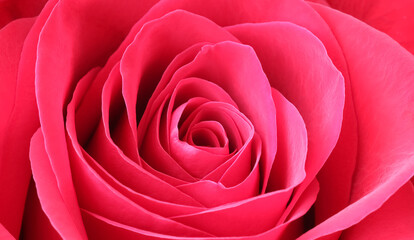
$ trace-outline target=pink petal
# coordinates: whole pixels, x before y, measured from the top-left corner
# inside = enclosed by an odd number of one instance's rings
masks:
[[[223,179],[218,182],[214,182],[207,180],[203,180],[177,187],[184,192],[185,192],[201,202],[204,205],[208,207],[213,207],[228,203],[239,201],[254,197],[259,194],[260,180],[260,174],[258,165],[261,155],[261,149],[260,138],[256,135],[252,142],[248,144],[253,146],[246,147],[249,149],[244,151],[250,153],[245,161],[235,161],[235,163],[243,162],[247,162],[249,165],[248,173],[243,173],[243,179],[238,183],[229,187],[223,184],[222,185]],[[226,172],[229,176],[241,174],[237,172],[239,167],[243,170],[243,166],[235,166],[234,171],[230,173]],[[249,166],[253,164],[253,168]],[[237,164],[233,164],[232,167]]]
[[[315,9],[321,14],[330,26],[342,48],[348,64],[356,114],[358,121],[359,142],[358,149],[358,160],[353,180],[353,186],[351,199],[353,203],[340,212],[314,228],[304,235],[301,239],[311,239],[329,234],[352,226],[377,209],[393,194],[412,177],[414,170],[414,163],[412,159],[412,144],[414,137],[412,130],[412,104],[414,96],[411,90],[414,77],[413,73],[414,59],[412,55],[387,36],[369,27],[354,19],[325,7],[315,6]],[[356,46],[364,51],[356,50]]]
[[[47,0],[2,0],[0,3],[0,29],[10,22],[16,19],[21,18],[28,18],[37,16],[40,12],[44,6]]]
[[[153,100],[149,100],[151,96],[157,96],[163,88],[170,80],[170,78],[165,78],[159,82],[157,80],[161,79],[167,67],[177,55],[193,45],[202,42],[217,42],[225,40],[236,40],[233,36],[207,19],[181,10],[177,10],[166,15],[161,18],[152,21],[145,24],[125,51],[121,61],[121,72],[123,79],[123,92],[131,126],[137,126],[136,120],[141,120],[140,124],[145,128],[155,112],[149,111],[147,120],[145,116],[140,119],[144,112],[147,106],[151,109]],[[160,102],[154,106],[158,109]],[[160,99],[164,100],[163,95]]]
[[[176,220],[209,232],[219,237],[232,236],[241,239],[278,239],[284,234],[290,224],[307,212],[315,201],[319,188],[316,179],[309,184],[309,185],[298,200],[289,217],[285,223],[278,225],[277,222],[284,210],[290,196],[291,189],[268,193],[242,201],[232,203],[217,207],[199,213],[175,217]]]
[[[412,182],[408,182],[402,187],[381,206],[378,210],[367,216],[364,220],[343,232],[340,238],[346,240],[349,239],[370,239],[374,238],[379,240],[394,239],[414,239],[414,188]]]
[[[164,132],[160,129],[162,124],[167,125],[165,121],[165,116],[161,113],[167,108],[164,103],[160,107],[155,115],[152,120],[147,127],[147,132],[143,140],[142,145],[140,149],[140,153],[144,161],[156,170],[186,182],[193,182],[197,179],[193,176],[183,167],[167,152],[162,144],[160,137],[162,137],[160,132]],[[165,138],[169,138],[166,135]]]
[[[195,237],[189,238],[158,234],[153,232],[144,231],[125,225],[119,223],[103,217],[94,213],[82,210],[82,215],[84,219],[87,229],[92,229],[89,236],[92,238],[102,238],[108,236],[114,236],[121,237],[124,239],[136,239],[138,236],[143,239],[180,239],[187,240],[191,239],[196,240],[219,239],[223,239],[223,237],[216,236],[204,237]],[[295,223],[295,220],[309,209],[316,198],[318,187],[317,181],[313,181],[308,189],[304,192],[303,196],[298,203],[297,208],[294,209],[294,213],[287,223],[273,228],[268,231],[260,233],[256,235],[244,236],[240,235],[238,236],[232,235],[230,239],[259,240],[288,239],[292,239],[298,232],[291,232],[289,228]],[[238,223],[235,219],[239,220],[245,218],[249,220],[247,215],[239,219],[237,214],[232,216],[231,213],[226,219],[231,223]],[[213,218],[208,224],[214,223],[218,220],[221,221],[221,218]],[[259,217],[257,221],[259,222],[264,219]],[[99,231],[94,231],[94,229],[99,229]]]
[[[237,105],[239,109],[252,123],[256,131],[261,138],[263,145],[261,166],[263,171],[262,174],[262,180],[266,186],[267,181],[276,151],[276,117],[274,105],[271,95],[270,87],[254,51],[249,47],[233,42],[224,42],[214,45],[210,45],[204,46],[194,61],[177,71],[173,78],[181,79],[191,77],[197,77],[208,80],[218,85],[222,88],[230,95]],[[249,67],[243,67],[248,65]]]
[[[307,134],[304,122],[297,109],[281,94],[276,89],[272,88],[272,95],[275,103],[277,120],[278,136],[278,151],[276,155],[275,162],[272,168],[267,192],[298,186],[297,185],[302,182],[306,175],[305,169],[305,165],[307,150]]]
[[[54,8],[47,20],[39,37],[38,52],[36,64],[36,94],[38,103],[40,119],[45,140],[45,145],[50,163],[51,170],[56,178],[56,185],[51,184],[50,187],[59,192],[57,201],[61,201],[62,205],[68,208],[70,213],[78,214],[74,219],[75,223],[79,223],[80,216],[72,183],[64,130],[63,108],[77,79],[93,66],[104,63],[109,54],[117,47],[132,25],[151,5],[150,1],[140,2],[133,1],[120,3],[115,1],[104,3],[90,0],[81,2],[60,1]],[[71,236],[73,231],[66,232],[66,223],[61,226],[59,222],[57,231],[61,234]],[[61,220],[55,219],[57,215],[49,208],[45,211],[52,222]],[[45,192],[39,190],[39,198],[45,199],[48,197],[40,196]],[[40,184],[46,184],[45,188],[49,187],[47,181]],[[50,62],[54,62],[54,67],[50,68]],[[38,170],[44,168],[34,168]]]
[[[206,5],[204,0],[164,0],[154,5],[135,27],[131,30],[131,35],[139,31],[143,23],[160,17],[168,13],[177,9],[182,9],[205,17],[221,26],[229,26],[244,23],[255,23],[281,21],[286,22],[290,22],[306,28],[318,37],[324,44],[335,65],[340,69],[342,73],[346,73],[346,66],[340,48],[330,30],[329,27],[318,14],[314,12],[310,6],[305,1],[299,0],[279,0],[275,1],[267,0],[258,0],[254,1],[246,0],[217,0],[212,3]],[[219,13],[216,9],[220,9]]]
[[[254,130],[249,120],[245,117],[236,109],[231,105],[226,103],[213,101],[204,103],[194,110],[183,123],[180,129],[181,131],[186,128],[192,129],[196,123],[206,121],[217,121],[224,127],[231,141],[233,140],[232,135],[240,135],[240,132],[248,132],[248,136],[243,139],[244,143],[242,144],[248,144],[253,136]],[[234,154],[219,155],[204,151],[191,146],[187,143],[179,140],[177,130],[171,133],[177,136],[171,138],[171,154],[180,165],[200,178],[202,178],[230,158]],[[249,160],[245,163],[249,166],[247,172],[250,172],[251,162]],[[241,152],[241,148],[234,151],[238,151],[237,155]],[[241,166],[239,170],[243,169]]]
[[[33,177],[35,181],[39,199],[43,210],[60,236],[78,239],[85,239],[86,237],[84,227],[80,215],[79,210],[74,210],[74,206],[67,206],[59,189],[55,174],[52,168],[49,160],[49,156],[45,149],[43,135],[40,129],[39,129],[32,138],[30,146],[30,155]]]
[[[127,192],[131,196],[138,197],[142,196],[153,197],[164,200],[170,200],[174,202],[183,202],[187,204],[194,204],[188,196],[183,195],[173,187],[163,182],[159,179],[153,176],[125,156],[109,137],[109,130],[104,128],[102,121],[100,121],[98,126],[87,146],[87,150],[96,157],[96,161],[79,145],[77,131],[85,129],[81,127],[85,124],[84,120],[75,127],[75,118],[80,114],[87,113],[81,110],[89,106],[90,102],[84,99],[89,93],[93,91],[98,79],[94,79],[94,71],[92,71],[81,80],[74,92],[74,96],[71,102],[68,106],[67,115],[67,131],[77,156],[70,160],[82,162],[82,167],[88,169],[93,169],[112,186],[116,186],[119,191]],[[112,88],[117,79],[111,76],[110,78],[104,88],[104,105],[103,110],[105,125],[107,124],[108,107],[106,102],[111,100],[107,93],[111,94]],[[140,193],[133,193],[133,190],[138,190]],[[110,74],[115,77],[117,74]],[[132,189],[126,189],[127,186]],[[75,107],[77,111],[75,115]],[[122,185],[123,182],[126,186]]]
[[[1,48],[0,61],[0,146],[0,196],[0,222],[5,229],[11,234],[17,238],[18,237],[23,213],[26,194],[30,178],[30,167],[28,157],[28,147],[32,133],[31,128],[38,123],[37,119],[28,119],[27,116],[35,107],[33,99],[18,99],[26,92],[34,89],[26,89],[22,88],[22,83],[18,81],[18,68],[23,44],[28,33],[33,24],[34,18],[17,20],[12,22],[0,30],[0,44]],[[27,103],[22,110],[22,104]],[[27,107],[27,113],[24,111]]]
[[[2,78],[2,82],[8,86],[1,86],[1,89],[6,89],[8,93],[4,95],[10,97],[3,102],[8,106],[2,106],[1,111],[5,111],[0,122],[0,130],[2,133],[0,139],[0,156],[1,160],[0,177],[0,183],[7,182],[7,187],[1,188],[7,191],[11,191],[14,193],[0,193],[9,196],[9,198],[2,198],[3,203],[0,208],[0,219],[12,234],[17,237],[19,233],[24,201],[30,177],[29,149],[30,139],[39,126],[38,113],[36,106],[34,82],[34,67],[36,56],[36,49],[37,41],[41,28],[46,20],[54,4],[54,1],[50,1],[41,15],[36,19],[34,25],[31,19],[23,19],[12,23],[1,31],[9,32],[13,27],[18,27],[19,35],[16,31],[16,37],[24,38],[14,42],[14,47],[8,49],[14,51],[18,50],[13,58],[9,58],[6,62],[7,69],[3,70],[5,74],[11,76]],[[18,49],[23,40],[24,44],[21,53]],[[21,35],[31,27],[26,37]],[[13,73],[14,69],[18,64],[18,73]],[[16,61],[16,64],[9,65],[9,59],[11,62]],[[17,79],[9,79],[14,75]],[[8,85],[11,83],[15,84],[15,87]]]
[[[89,228],[91,232],[88,232],[88,236],[92,239],[118,238],[122,239],[131,240],[139,238],[140,239],[163,239],[186,240],[193,240],[200,239],[198,240],[216,239],[212,236],[206,237],[185,237],[183,236],[179,237],[172,235],[166,235],[135,228],[116,222],[92,212],[86,210],[82,210],[82,215],[88,230]]]
[[[410,0],[398,0],[394,1],[380,0],[357,0],[359,1],[351,0],[329,0],[329,6],[343,12],[351,15],[379,30],[387,34],[412,53],[414,53],[414,32],[411,30],[414,29],[414,19],[411,14],[414,12],[414,3]]]
[[[241,42],[251,45],[256,52],[260,60],[271,85],[280,92],[297,108],[303,119],[306,126],[308,138],[308,149],[306,163],[306,177],[290,203],[289,210],[285,212],[285,218],[300,195],[316,175],[325,162],[337,142],[341,127],[344,102],[344,80],[341,74],[331,62],[322,43],[311,33],[307,30],[294,24],[281,22],[253,24],[245,24],[233,26],[228,28]]]
[[[8,231],[3,225],[4,224],[0,224],[0,238],[6,240],[11,240],[15,239]]]
[[[164,234],[170,234],[180,236],[202,236],[209,235],[202,231],[171,220],[153,212],[149,211],[143,207],[151,207],[150,204],[154,206],[158,203],[152,203],[148,201],[143,201],[142,196],[136,195],[133,199],[126,197],[131,194],[125,195],[109,184],[94,171],[79,159],[76,159],[75,153],[71,151],[70,154],[73,160],[71,165],[74,178],[73,180],[76,188],[79,205],[83,208],[96,213],[112,220],[132,227]],[[168,205],[163,207],[176,208],[180,206]],[[154,188],[155,192],[161,190]],[[109,206],[117,206],[115,208]]]
[[[51,224],[48,218],[45,214],[41,207],[37,193],[37,191],[33,179],[30,183],[28,192],[27,197],[24,216],[21,231],[20,239],[48,239],[55,240],[61,239],[60,235],[56,231]]]

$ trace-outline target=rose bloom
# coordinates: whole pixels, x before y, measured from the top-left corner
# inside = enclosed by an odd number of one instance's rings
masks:
[[[0,8],[0,239],[343,239],[414,239],[414,2],[410,0],[340,0],[324,1],[280,0],[59,0],[1,0]]]

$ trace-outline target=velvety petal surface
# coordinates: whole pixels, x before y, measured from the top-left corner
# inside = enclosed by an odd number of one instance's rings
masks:
[[[300,194],[313,179],[323,165],[337,142],[341,126],[344,103],[344,80],[341,73],[337,70],[330,60],[322,43],[311,33],[307,30],[291,23],[277,22],[273,23],[235,25],[228,28],[241,42],[251,45],[255,50],[268,77],[270,84],[279,91],[297,108],[305,123],[307,131],[308,145],[306,164],[306,177],[299,190],[295,192],[295,196],[291,203],[291,208]],[[289,214],[288,209],[285,214]]]
[[[410,0],[398,0],[394,1],[380,0],[364,0],[360,1],[348,0],[327,0],[328,6],[329,6],[343,12],[351,15],[357,18],[375,28],[389,35],[409,51],[414,54],[414,32],[411,30],[414,29],[414,20],[412,16],[414,9],[414,3]]]
[[[20,98],[26,89],[22,89],[22,84],[18,82],[18,68],[23,44],[28,33],[33,24],[34,18],[16,20],[9,24],[4,28],[0,30],[0,44],[1,48],[0,61],[0,144],[0,196],[0,222],[13,236],[18,237],[23,212],[26,193],[30,177],[30,170],[28,158],[28,144],[32,133],[27,127],[21,126],[26,124],[30,126],[37,123],[28,121],[25,117],[25,113],[17,111],[21,109],[21,103],[28,102]],[[35,108],[33,102],[27,106],[30,108]]]
[[[44,6],[47,0],[4,0],[0,1],[0,29],[10,22],[16,19],[21,18],[28,18],[37,16],[40,12]]]
[[[314,228],[304,235],[301,239],[311,239],[329,234],[356,224],[369,214],[377,209],[404,184],[412,178],[414,167],[412,142],[414,137],[414,132],[412,131],[413,109],[411,105],[413,101],[414,57],[407,51],[389,37],[346,15],[321,6],[314,6],[330,26],[343,50],[345,58],[348,64],[356,114],[358,121],[358,135],[359,139],[357,164],[353,179],[353,185],[350,205],[340,212]],[[357,51],[353,46],[357,46],[365,51]]]
[[[291,187],[296,186],[302,182],[306,175],[305,166],[308,142],[306,128],[305,124],[300,114],[293,104],[292,104],[278,91],[274,88],[272,88],[272,94],[275,104],[277,115],[278,139],[278,149],[273,167],[272,166],[271,178],[269,179],[268,192]]]
[[[340,238],[346,240],[353,239],[368,239],[373,238],[381,240],[392,239],[414,239],[414,188],[412,183],[408,182],[402,187],[392,196],[376,211],[369,215],[359,223],[343,232]]]
[[[7,202],[3,206],[1,211],[13,211],[7,214],[0,214],[2,218],[6,218],[5,223],[14,225],[12,232],[15,237],[18,237],[23,209],[23,199],[26,194],[30,176],[29,150],[30,140],[33,134],[39,126],[38,113],[36,106],[34,83],[34,68],[36,56],[36,46],[40,31],[56,1],[49,1],[45,7],[45,10],[35,19],[23,19],[12,22],[7,26],[12,26],[16,23],[26,23],[30,29],[26,37],[12,43],[11,48],[5,52],[12,50],[24,41],[22,49],[12,58],[5,59],[8,66],[3,72],[9,74],[17,79],[10,79],[2,78],[2,83],[7,84],[0,89],[8,90],[5,96],[14,97],[4,101],[8,106],[1,109],[6,111],[2,117],[0,124],[0,130],[2,133],[0,140],[1,147],[0,151],[2,164],[0,163],[1,172],[0,179],[7,181],[7,187],[3,188],[7,191],[13,190],[14,194],[9,193],[7,197],[1,199]],[[25,27],[21,24],[19,31],[24,31]],[[16,32],[13,37],[22,36]],[[11,81],[15,81],[15,85],[9,85]],[[14,64],[9,67],[8,61]],[[18,69],[17,73],[12,72]],[[15,209],[18,205],[20,209]]]
[[[78,212],[74,211],[66,205],[59,189],[53,169],[49,162],[49,156],[45,149],[43,135],[40,129],[39,129],[32,138],[30,146],[30,156],[33,175],[36,185],[38,195],[42,208],[50,220],[52,225],[61,236],[65,236],[76,239],[87,239],[82,221],[77,215]]]

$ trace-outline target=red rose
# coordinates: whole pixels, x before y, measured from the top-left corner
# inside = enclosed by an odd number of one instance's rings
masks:
[[[0,237],[30,239],[337,239],[414,239],[414,188],[411,180],[414,173],[414,62],[413,50],[414,4],[409,1],[313,1],[288,0],[268,1],[226,0],[100,1],[50,0],[43,7],[43,0],[33,3],[0,1],[0,43],[3,49],[0,55],[1,92],[0,151]]]

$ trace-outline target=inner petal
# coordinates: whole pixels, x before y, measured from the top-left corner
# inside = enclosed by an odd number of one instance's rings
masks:
[[[227,103],[219,102],[206,102],[194,109],[194,105],[199,99],[195,98],[180,106],[173,112],[171,122],[170,147],[170,154],[177,162],[181,166],[189,173],[196,178],[202,178],[223,164],[241,149],[245,143],[249,138],[245,133],[251,133],[252,129],[246,118],[233,106]],[[202,135],[204,141],[208,140],[210,145],[214,146],[218,146],[217,148],[204,146],[205,149],[195,146],[189,141],[183,141],[183,139],[193,138],[193,143],[198,134]],[[188,106],[193,110],[184,121],[179,128],[178,124]],[[181,132],[185,132],[184,137],[180,137]],[[225,147],[220,147],[220,140]],[[212,132],[214,136],[211,136]]]
[[[200,147],[224,148],[228,147],[229,142],[224,128],[219,122],[215,121],[204,121],[198,123],[194,125],[187,135],[187,141],[192,145]],[[212,139],[205,139],[203,138],[205,134],[211,135]],[[206,140],[211,140],[206,143],[203,142]]]
[[[193,144],[197,146],[212,147],[220,147],[220,144],[217,137],[214,133],[214,132],[209,129],[205,128],[199,128],[192,131],[191,130],[190,136],[191,134],[190,138]]]

